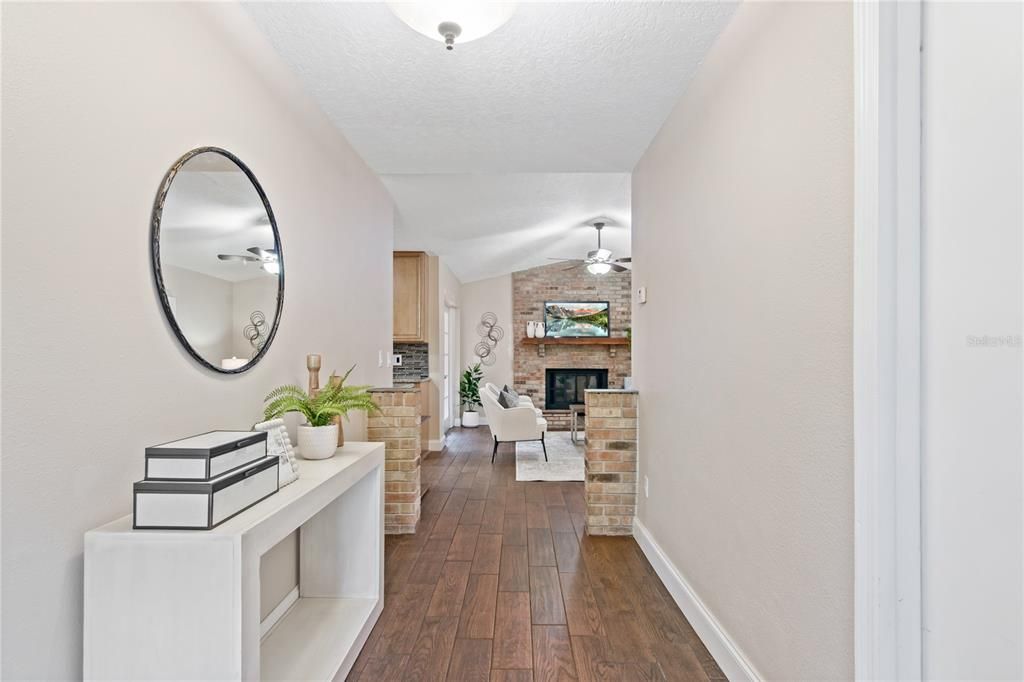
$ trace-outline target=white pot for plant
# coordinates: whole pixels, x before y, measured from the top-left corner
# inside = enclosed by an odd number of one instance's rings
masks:
[[[474,411],[464,411],[462,417],[462,426],[472,428],[479,426],[479,413]]]
[[[316,426],[302,425],[298,426],[298,443],[300,454],[304,459],[319,460],[332,457],[338,447],[338,424],[333,424],[326,426]]]

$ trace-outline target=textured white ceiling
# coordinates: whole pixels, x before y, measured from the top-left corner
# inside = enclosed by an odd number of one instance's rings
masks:
[[[521,173],[474,175],[387,175],[382,178],[396,201],[395,248],[430,251],[443,255],[450,268],[462,282],[472,281],[548,263],[547,257],[580,258],[596,246],[596,231],[585,223],[599,217],[609,218],[613,224],[605,229],[602,237],[605,247],[613,250],[617,257],[629,255],[630,177],[629,173]]]
[[[417,33],[400,21],[383,3],[315,3],[261,2],[247,4],[248,11],[317,101],[371,167],[380,173],[630,172],[692,77],[705,53],[731,15],[734,5],[714,2],[608,2],[520,3],[509,21],[492,34],[447,53],[441,44]]]
[[[696,2],[521,2],[510,20],[492,34],[446,53],[442,44],[419,34],[401,22],[383,3],[248,2],[248,11],[315,100],[372,168],[384,176],[397,207],[396,248],[422,248],[443,256],[459,278],[468,281],[540,264],[547,255],[576,255],[593,247],[593,231],[572,228],[598,215],[613,215],[621,227],[605,233],[620,256],[628,252],[629,174],[679,98],[715,38],[730,18],[736,3]]]

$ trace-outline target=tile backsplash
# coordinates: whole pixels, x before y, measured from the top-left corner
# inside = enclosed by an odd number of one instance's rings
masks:
[[[393,378],[394,382],[413,381],[428,377],[429,373],[429,346],[425,343],[394,343],[392,352],[402,356],[402,366],[393,366]]]

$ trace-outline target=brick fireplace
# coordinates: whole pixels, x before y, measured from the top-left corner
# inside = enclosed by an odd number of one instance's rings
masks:
[[[551,430],[565,430],[569,428],[569,409],[549,409],[547,405],[548,369],[581,370],[601,370],[607,372],[606,388],[622,388],[624,379],[632,373],[630,347],[623,342],[627,328],[631,327],[631,272],[611,273],[601,276],[592,275],[582,268],[566,271],[564,262],[512,273],[513,321],[511,330],[514,341],[513,372],[516,389],[532,397],[536,405],[543,408]],[[528,321],[542,321],[544,317],[544,302],[553,301],[608,301],[611,340],[573,340],[567,343],[545,338],[542,343],[525,337]]]

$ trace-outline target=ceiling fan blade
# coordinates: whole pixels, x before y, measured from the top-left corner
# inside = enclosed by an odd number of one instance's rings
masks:
[[[267,253],[264,249],[256,246],[252,246],[245,250],[249,252],[260,258],[265,258],[264,254]]]
[[[575,269],[582,267],[586,264],[586,261],[579,261],[568,267],[561,270],[563,271],[567,271]]]
[[[222,261],[231,261],[254,262],[260,261],[260,259],[253,256],[249,256],[233,254],[218,254],[218,259]]]
[[[548,257],[549,260],[552,260],[564,262],[576,262],[580,263],[587,262],[582,259],[572,258],[558,258]]]
[[[615,263],[631,263],[632,261],[631,257],[625,257],[623,258],[618,258],[611,262]]]
[[[625,272],[630,270],[629,268],[613,263],[609,263],[611,270],[615,272]]]

